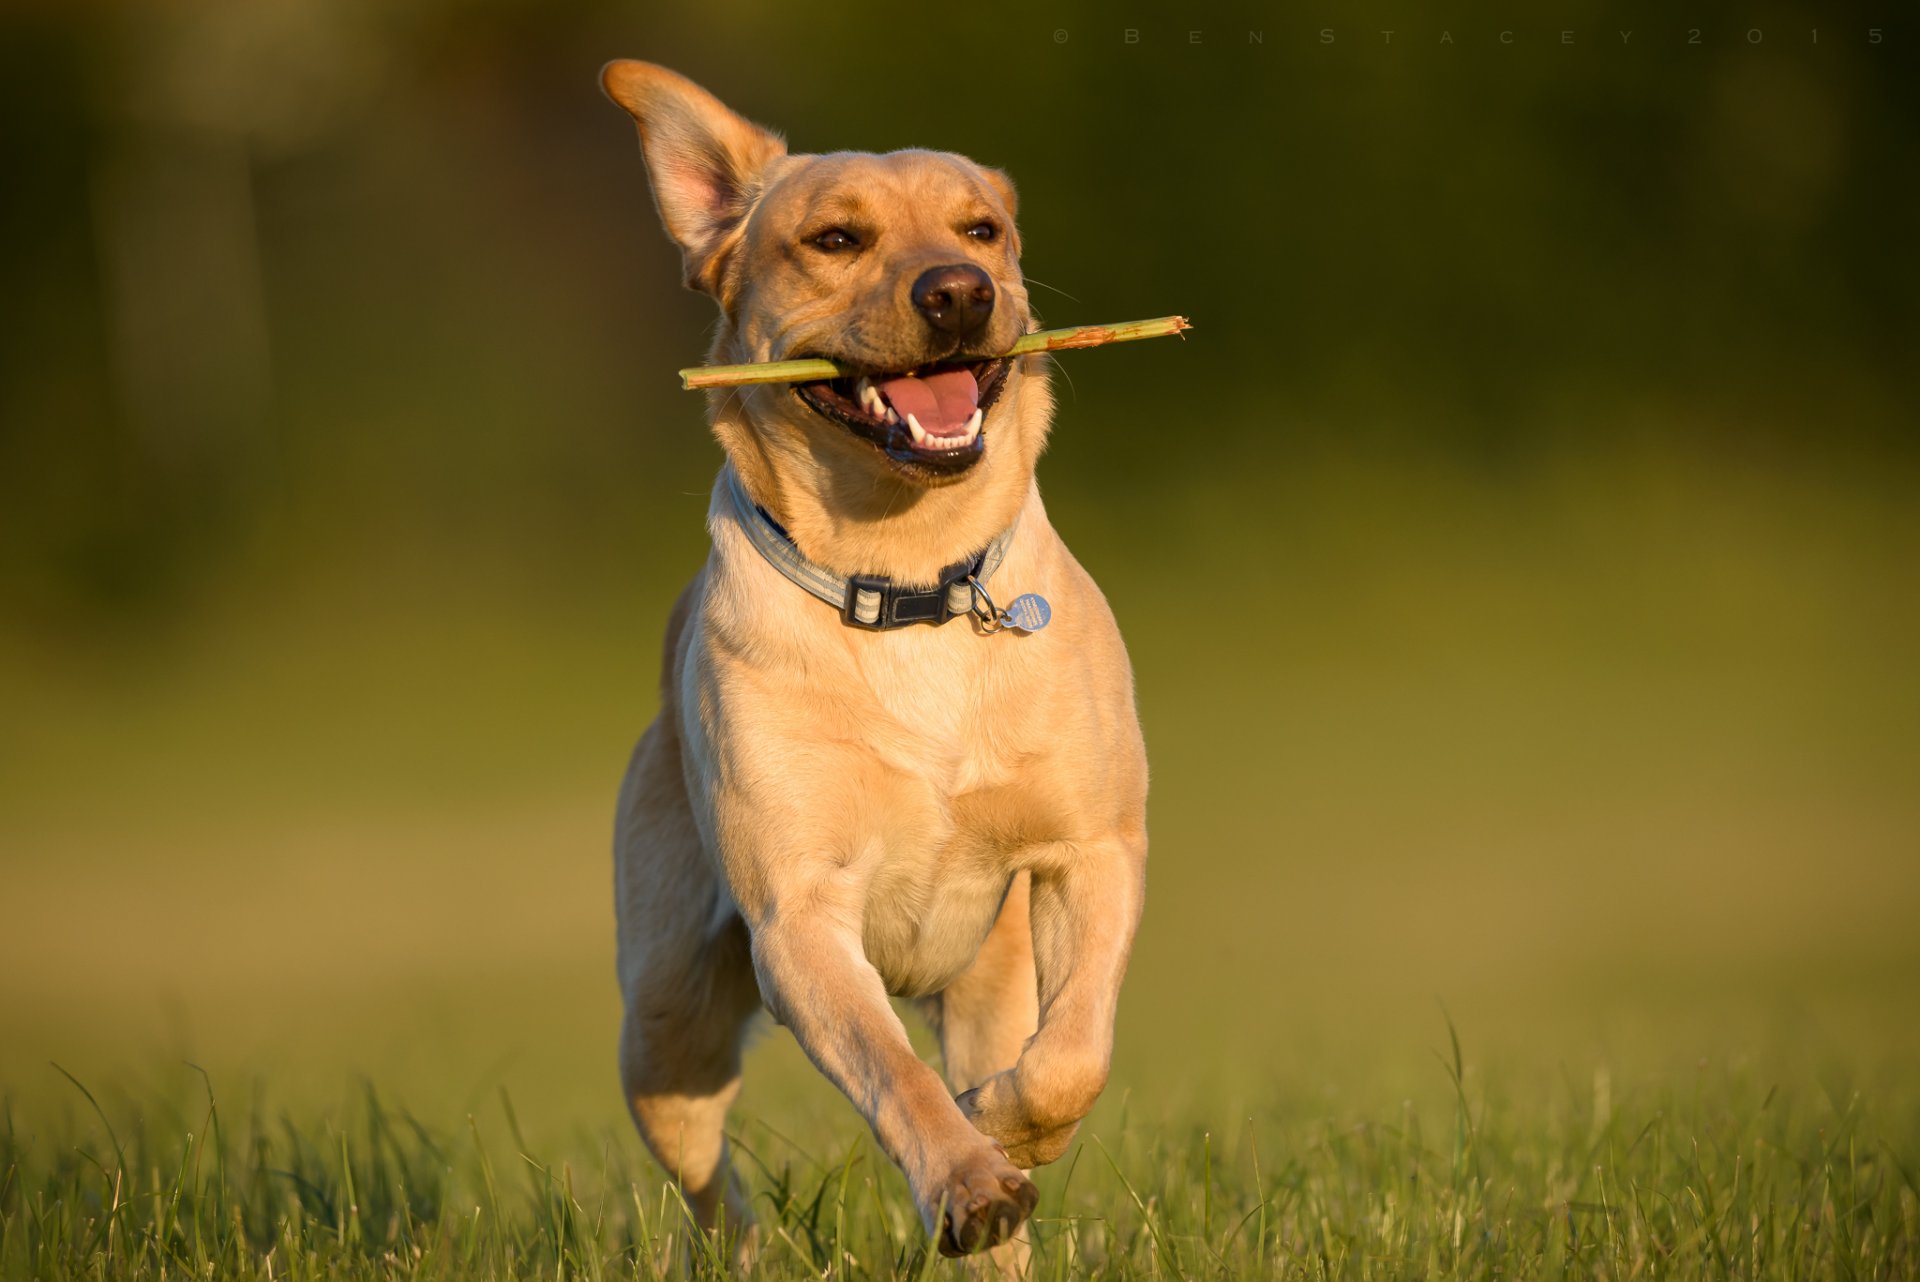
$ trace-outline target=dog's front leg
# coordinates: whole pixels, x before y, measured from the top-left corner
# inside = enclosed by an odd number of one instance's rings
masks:
[[[774,1016],[788,1026],[813,1063],[848,1096],[866,1118],[887,1155],[905,1172],[928,1230],[938,1234],[942,1254],[959,1255],[996,1246],[1010,1238],[1038,1201],[1035,1187],[998,1146],[970,1125],[934,1070],[918,1058],[888,1000],[883,981],[863,953],[853,914],[836,911],[816,893],[790,897],[752,926],[752,951],[763,997]]]
[[[1143,832],[1092,843],[1064,843],[1051,849],[1032,869],[1031,915],[1039,998],[1039,1026],[1014,1066],[962,1095],[957,1102],[980,1131],[1000,1142],[1014,1164],[1028,1169],[1054,1161],[1065,1151],[1081,1119],[1089,1113],[1107,1081],[1118,995],[1143,902],[1146,841]]]

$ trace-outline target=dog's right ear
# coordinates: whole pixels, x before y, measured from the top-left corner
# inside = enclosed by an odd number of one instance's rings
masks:
[[[601,83],[608,96],[632,115],[637,126],[655,203],[666,230],[682,251],[687,285],[717,297],[721,269],[755,196],[767,163],[786,153],[783,139],[739,116],[691,80],[658,65],[632,60],[613,60],[602,69]]]

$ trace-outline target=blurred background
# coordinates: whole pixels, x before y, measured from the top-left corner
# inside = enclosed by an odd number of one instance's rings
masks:
[[[1657,1073],[1714,1059],[1892,1079],[1920,1068],[1920,526],[1913,353],[1920,350],[1920,30],[1895,6],[1838,20],[1789,3],[1665,13],[1580,2],[1441,23],[1411,9],[1146,8],[1116,19],[1090,0],[910,12],[875,6],[303,0],[38,4],[0,16],[0,256],[8,299],[0,371],[0,1089],[32,1109],[73,1094],[47,1063],[132,1089],[196,1063],[289,1101],[334,1099],[359,1077],[444,1117],[509,1083],[530,1129],[618,1123],[608,841],[613,793],[631,741],[653,714],[658,639],[671,598],[699,563],[717,450],[672,371],[701,359],[711,316],[655,223],[630,121],[598,93],[596,69],[616,54],[668,62],[805,150],[948,147],[1013,173],[1037,303],[1054,325],[1188,313],[1190,337],[1063,358],[1060,415],[1041,479],[1057,526],[1107,590],[1129,638],[1155,773],[1150,903],[1125,999],[1114,1098],[1344,1097],[1361,1107],[1448,1085],[1432,1060],[1449,1011],[1472,1054],[1521,1080],[1599,1061]],[[854,1132],[779,1032],[754,1051],[748,1108],[799,1095]]]

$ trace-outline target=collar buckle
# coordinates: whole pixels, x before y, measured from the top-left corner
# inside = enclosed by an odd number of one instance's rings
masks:
[[[900,587],[884,575],[849,575],[841,615],[845,625],[871,631],[883,631],[919,623],[938,626],[959,615],[972,613],[972,579],[978,559],[943,569],[936,586],[922,589]]]

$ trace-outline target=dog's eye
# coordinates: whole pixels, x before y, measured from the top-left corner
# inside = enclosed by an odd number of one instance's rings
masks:
[[[829,253],[838,253],[858,249],[861,243],[857,236],[844,228],[835,227],[822,232],[810,238],[809,243],[819,250]]]
[[[966,229],[966,236],[984,243],[991,243],[997,239],[1000,230],[992,221],[982,221]]]

